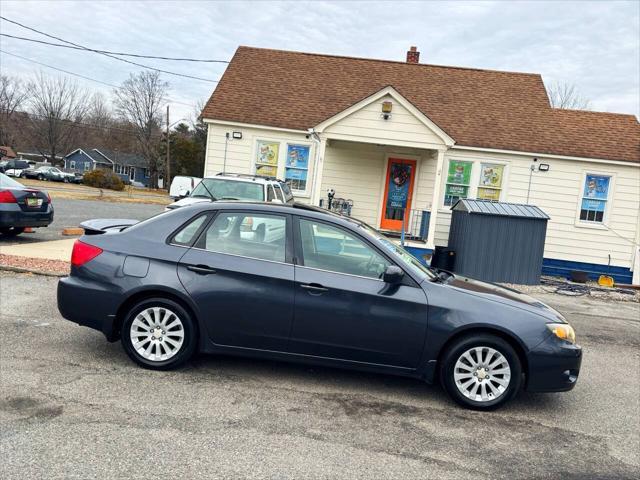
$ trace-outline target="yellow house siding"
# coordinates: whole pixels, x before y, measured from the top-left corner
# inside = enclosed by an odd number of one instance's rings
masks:
[[[368,138],[373,143],[383,144],[387,141],[402,142],[409,142],[413,144],[424,144],[424,146],[443,145],[442,140],[429,128],[398,102],[388,94],[380,99],[369,104],[331,125],[323,131],[330,136],[331,134],[346,135],[362,138]],[[391,101],[393,105],[391,116],[387,121],[382,118],[382,105],[383,101]]]

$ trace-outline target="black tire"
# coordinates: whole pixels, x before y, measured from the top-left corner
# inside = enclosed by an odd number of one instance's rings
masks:
[[[0,235],[7,237],[14,237],[24,232],[26,228],[22,227],[2,227],[4,228],[0,228]]]
[[[69,183],[69,178],[65,176],[64,178],[63,176],[63,183]]]
[[[38,180],[40,181],[44,181],[45,177],[41,174],[40,173],[37,177]]]
[[[487,334],[470,334],[459,339],[452,343],[443,354],[440,371],[440,380],[442,385],[451,398],[459,404],[467,408],[478,410],[493,410],[501,406],[513,398],[518,392],[522,384],[522,367],[519,357],[511,345],[503,339],[495,335]],[[456,363],[465,352],[476,347],[487,347],[495,350],[502,355],[507,362],[510,369],[510,377],[508,385],[501,395],[492,400],[478,401],[469,398],[463,394],[456,384],[454,376]],[[484,369],[480,373],[484,376]],[[492,385],[499,386],[493,382]]]
[[[125,351],[134,362],[145,368],[156,370],[168,370],[173,369],[181,365],[190,359],[196,350],[198,335],[197,327],[195,321],[189,313],[178,303],[168,299],[158,298],[148,298],[138,303],[131,308],[127,314],[121,328],[121,342]],[[182,324],[184,337],[182,345],[174,355],[166,360],[152,361],[142,356],[134,347],[131,335],[131,326],[138,314],[151,307],[158,307],[161,309],[168,309],[178,317]],[[148,342],[144,345],[148,346]]]

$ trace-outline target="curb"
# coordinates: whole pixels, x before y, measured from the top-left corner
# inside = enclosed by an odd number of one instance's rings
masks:
[[[38,270],[12,266],[8,265],[4,265],[0,264],[0,271],[7,271],[19,273],[29,273],[37,275],[55,277],[65,277],[69,274],[65,273],[61,273],[49,272]]]

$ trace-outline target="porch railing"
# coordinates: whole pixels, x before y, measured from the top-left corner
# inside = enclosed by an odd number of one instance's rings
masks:
[[[418,209],[410,209],[408,215],[403,222],[403,227],[401,233],[401,238],[402,244],[406,240],[423,241],[423,242],[427,240],[430,218],[430,211]]]

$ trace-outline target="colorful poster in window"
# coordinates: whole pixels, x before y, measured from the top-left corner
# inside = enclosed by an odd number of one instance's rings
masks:
[[[288,145],[287,149],[286,166],[289,167],[301,169],[308,169],[309,163],[309,157],[310,147],[303,145]]]
[[[447,179],[447,183],[467,185],[470,183],[470,179],[472,167],[472,162],[450,161],[449,166]]]
[[[496,188],[486,188],[478,187],[477,197],[478,199],[494,201],[500,201],[500,194],[501,190]]]
[[[504,168],[504,165],[490,164],[481,164],[480,178],[479,185],[482,186],[496,188],[501,188],[502,181]]]
[[[259,141],[258,144],[256,164],[260,164],[277,165],[278,161],[279,149],[279,143],[271,142],[267,142]]]
[[[273,177],[277,177],[277,167],[275,166],[265,165],[261,165],[257,164],[256,167],[256,175],[260,176]]]
[[[605,201],[595,199],[583,198],[582,203],[581,210],[587,210],[597,212],[604,212],[605,208]]]
[[[609,176],[586,175],[584,191],[583,197],[591,199],[606,200],[608,196],[608,192],[610,180]]]

